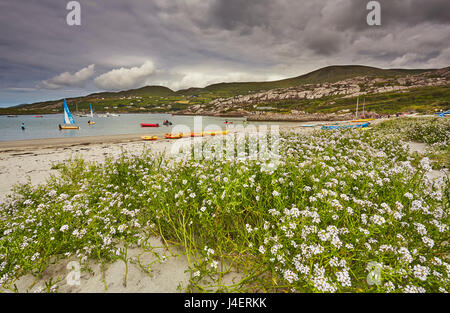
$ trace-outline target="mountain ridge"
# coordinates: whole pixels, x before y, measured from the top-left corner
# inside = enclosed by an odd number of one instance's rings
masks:
[[[145,86],[140,88],[120,91],[109,91],[92,93],[86,96],[67,98],[69,105],[75,105],[80,108],[82,112],[86,111],[89,103],[95,104],[97,112],[108,111],[118,111],[125,112],[138,110],[138,112],[146,111],[153,112],[184,111],[193,105],[204,105],[220,98],[228,98],[240,95],[250,95],[260,92],[282,88],[288,88],[311,84],[333,83],[357,77],[380,78],[406,77],[431,72],[448,69],[449,67],[441,69],[385,69],[361,65],[333,65],[317,69],[308,73],[294,77],[273,81],[251,82],[224,82],[212,84],[204,87],[192,87],[176,91],[164,86]],[[62,111],[60,107],[63,99],[39,102],[0,109],[0,114],[6,114],[24,112],[20,114],[53,113],[58,113]]]

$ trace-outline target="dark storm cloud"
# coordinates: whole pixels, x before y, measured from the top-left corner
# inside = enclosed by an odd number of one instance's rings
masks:
[[[382,67],[442,67],[450,65],[450,4],[448,0],[380,0],[382,12],[382,26],[369,27],[366,22],[368,0],[186,0],[79,0],[82,10],[82,26],[69,27],[66,23],[66,1],[42,0],[0,0],[0,104],[12,104],[73,93],[78,88],[80,94],[101,89],[119,89],[123,86],[137,87],[147,84],[163,84],[175,89],[233,80],[267,80],[299,75],[326,65],[339,64],[363,64]]]
[[[270,0],[233,0],[223,1],[217,0],[219,1],[212,1],[209,12],[209,20],[217,27],[230,30],[240,29],[243,34],[248,34],[253,27],[267,27],[270,23]]]

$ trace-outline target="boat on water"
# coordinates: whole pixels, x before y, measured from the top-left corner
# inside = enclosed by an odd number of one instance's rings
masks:
[[[35,118],[43,118],[43,116],[41,115],[36,115]]]
[[[62,130],[74,130],[79,129],[79,127],[75,125],[75,122],[71,114],[65,99],[64,100],[64,125],[59,125],[59,129]]]
[[[315,127],[318,125],[314,124],[309,124],[305,125],[299,125],[302,127]]]
[[[88,115],[92,118],[94,117],[93,112],[92,106],[90,103],[90,115]],[[89,125],[93,125],[96,123],[93,121],[89,120],[88,123]]]
[[[19,116],[17,115],[7,115],[7,117],[12,118],[16,118]]]
[[[158,123],[141,123],[141,125],[140,123],[141,127],[160,127]]]
[[[336,125],[322,126],[321,129],[326,130],[346,129],[353,128],[364,128],[369,126],[371,124],[368,122],[361,124],[356,124],[340,125]]]
[[[156,136],[141,136],[141,139],[147,141],[152,141],[157,140],[158,137]]]

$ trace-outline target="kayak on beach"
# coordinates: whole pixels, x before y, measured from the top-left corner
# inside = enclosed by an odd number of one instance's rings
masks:
[[[353,120],[350,122],[358,122],[358,123],[362,122],[366,122],[376,120],[372,118],[368,118],[370,119],[363,119]]]
[[[367,122],[368,123],[361,124],[357,124],[341,125],[323,126],[322,127],[323,130],[331,130],[340,129],[357,128],[362,128],[367,127],[371,124]]]
[[[206,135],[214,136],[217,135],[225,135],[229,133],[229,130],[225,130],[227,131],[210,131],[206,132]]]
[[[157,140],[158,137],[156,136],[142,136],[140,137],[144,140],[151,141]]]
[[[167,133],[166,135],[165,133],[165,138],[168,139],[179,139],[183,137],[183,134],[179,133],[180,134],[175,134]]]

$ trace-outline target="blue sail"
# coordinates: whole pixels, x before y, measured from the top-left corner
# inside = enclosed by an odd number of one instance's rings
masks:
[[[93,113],[92,106],[90,103],[90,115],[92,119],[93,117]]]
[[[71,114],[66,102],[66,99],[64,99],[64,123],[67,124],[75,124],[75,122]]]

